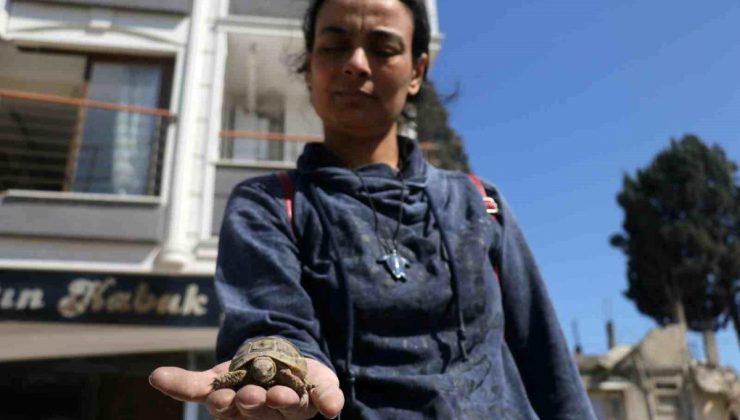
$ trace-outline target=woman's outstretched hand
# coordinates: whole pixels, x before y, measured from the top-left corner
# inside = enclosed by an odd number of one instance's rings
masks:
[[[312,418],[319,412],[327,418],[335,418],[340,412],[344,404],[344,396],[340,388],[338,379],[334,372],[318,361],[306,358],[308,369],[307,380],[317,386],[301,397],[292,389],[282,386],[275,386],[267,390],[255,385],[247,385],[236,391],[229,389],[212,390],[211,385],[213,379],[228,371],[229,362],[224,362],[207,371],[195,372],[175,367],[159,367],[150,376],[149,381],[152,386],[170,397],[180,401],[204,402],[213,417],[220,420],[250,420],[254,419],[275,420],[300,420]]]

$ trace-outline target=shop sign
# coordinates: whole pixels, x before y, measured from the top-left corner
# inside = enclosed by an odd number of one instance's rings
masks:
[[[219,308],[214,294],[213,279],[209,277],[187,277],[77,273],[0,270],[0,320],[17,320],[94,323],[155,324],[193,326],[217,326],[219,321]]]

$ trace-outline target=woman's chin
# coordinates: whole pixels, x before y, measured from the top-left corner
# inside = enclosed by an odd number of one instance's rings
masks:
[[[394,124],[383,123],[367,118],[363,118],[345,118],[340,120],[339,123],[331,127],[324,127],[331,131],[353,136],[358,137],[377,137],[384,136],[389,132],[393,125]]]

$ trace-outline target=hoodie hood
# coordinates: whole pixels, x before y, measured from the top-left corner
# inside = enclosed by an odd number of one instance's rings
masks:
[[[406,183],[410,185],[416,184],[422,187],[426,179],[427,171],[426,161],[417,142],[408,138],[399,136],[398,141],[401,164],[401,171],[397,172],[384,163],[377,163],[369,164],[353,170],[347,167],[342,160],[321,143],[310,143],[305,146],[304,150],[297,163],[297,169],[300,175],[307,175],[322,184],[332,183],[336,188],[341,189],[359,190],[361,185],[356,173],[367,179],[371,178],[382,184],[381,179],[385,179],[398,189],[398,181],[403,178]]]
[[[399,211],[398,205],[402,200],[404,205],[402,224],[407,225],[420,222],[427,214],[428,208],[424,190],[427,184],[429,167],[417,142],[399,135],[398,140],[401,165],[401,170],[397,172],[385,163],[369,164],[353,170],[345,165],[341,159],[320,143],[311,143],[306,145],[303,153],[298,160],[297,169],[300,176],[309,179],[322,190],[328,193],[341,193],[353,196],[367,203],[371,199],[379,213],[394,220]]]

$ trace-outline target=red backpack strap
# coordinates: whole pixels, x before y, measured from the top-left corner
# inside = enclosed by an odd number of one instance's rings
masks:
[[[294,187],[293,181],[288,172],[283,171],[276,174],[283,192],[283,197],[286,208],[287,218],[295,236],[297,237],[293,220],[293,200],[295,192]]]
[[[488,196],[482,183],[476,175],[472,174],[468,174],[469,178],[478,189],[483,199],[484,203],[486,207],[486,212],[496,219],[499,214],[499,208],[497,203],[492,197]]]
[[[494,221],[500,224],[500,214],[498,205],[494,199],[488,195],[481,181],[476,175],[472,174],[468,174],[469,179],[470,179],[479,191],[483,199],[483,201],[486,207],[486,212],[490,215]],[[500,273],[500,269],[499,265],[494,263],[494,272],[498,280],[501,281]]]

